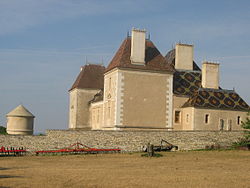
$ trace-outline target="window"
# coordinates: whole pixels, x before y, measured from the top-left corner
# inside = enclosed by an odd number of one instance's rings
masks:
[[[228,121],[228,125],[227,130],[230,131],[232,130],[232,120],[230,118]]]
[[[220,124],[219,129],[221,132],[224,128],[224,120],[222,119],[220,119]]]
[[[189,114],[187,114],[186,117],[186,121],[188,124],[189,120]]]
[[[99,123],[99,107],[97,110],[97,123]]]
[[[108,110],[107,108],[108,112],[108,118],[112,117],[111,116],[111,105],[109,100],[108,105]]]
[[[205,114],[205,123],[208,124],[209,122],[209,114]]]
[[[109,79],[109,90],[111,90],[111,76]]]
[[[95,110],[93,108],[92,113],[92,122],[95,123]]]
[[[241,121],[241,117],[239,116],[237,116],[237,125],[240,125]]]
[[[175,123],[180,123],[180,113],[182,112],[178,111],[175,111]]]

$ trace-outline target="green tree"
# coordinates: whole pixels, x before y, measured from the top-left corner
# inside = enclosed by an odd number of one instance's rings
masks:
[[[1,126],[0,127],[0,134],[7,134],[6,129],[5,127]]]
[[[250,150],[250,121],[249,116],[250,118],[250,112],[248,112],[248,116],[246,120],[241,124],[242,128],[244,128],[244,137],[241,139],[236,143],[235,142],[235,146],[241,146],[248,147]]]
[[[242,122],[242,126],[245,130],[245,135],[244,136],[246,140],[248,140],[249,143],[250,141],[250,121],[249,116],[250,118],[250,112],[248,112],[248,116],[245,122]]]

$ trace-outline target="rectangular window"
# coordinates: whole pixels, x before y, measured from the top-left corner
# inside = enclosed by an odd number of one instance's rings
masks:
[[[111,89],[111,76],[109,79],[109,92]]]
[[[209,114],[205,114],[205,123],[208,124],[209,122]]]
[[[94,113],[92,113],[93,117],[93,123],[95,123],[95,110],[94,108],[92,112]]]
[[[189,120],[189,114],[187,114],[186,117],[186,121],[188,124]]]
[[[108,118],[112,117],[111,116],[111,109],[110,100],[108,103]]]
[[[175,123],[180,123],[180,113],[182,112],[178,111],[175,111]]]
[[[240,125],[241,121],[241,117],[239,116],[237,116],[237,125]]]
[[[222,119],[220,119],[220,123],[219,128],[220,131],[224,130],[224,120]]]
[[[228,126],[227,130],[230,131],[232,130],[232,120],[230,118],[228,121]]]
[[[99,123],[99,107],[97,110],[97,123]]]

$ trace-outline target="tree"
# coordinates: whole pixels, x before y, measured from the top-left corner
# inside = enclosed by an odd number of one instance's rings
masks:
[[[250,149],[250,121],[249,116],[250,118],[250,112],[248,112],[248,116],[246,120],[241,124],[242,128],[244,128],[244,137],[241,139],[236,143],[235,144],[236,146],[240,146],[247,147]]]
[[[250,121],[249,116],[250,118],[250,112],[248,112],[248,116],[245,122],[244,123],[243,121],[241,126],[245,129],[245,135],[244,136],[247,141],[248,139],[249,144],[250,142]]]
[[[0,134],[7,134],[6,129],[5,127],[1,126],[0,127]]]

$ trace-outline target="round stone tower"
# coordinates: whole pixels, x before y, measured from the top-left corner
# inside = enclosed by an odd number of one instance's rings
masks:
[[[7,119],[7,132],[8,134],[17,135],[32,135],[33,133],[33,125],[35,116],[26,109],[23,105],[20,105],[6,115]]]

